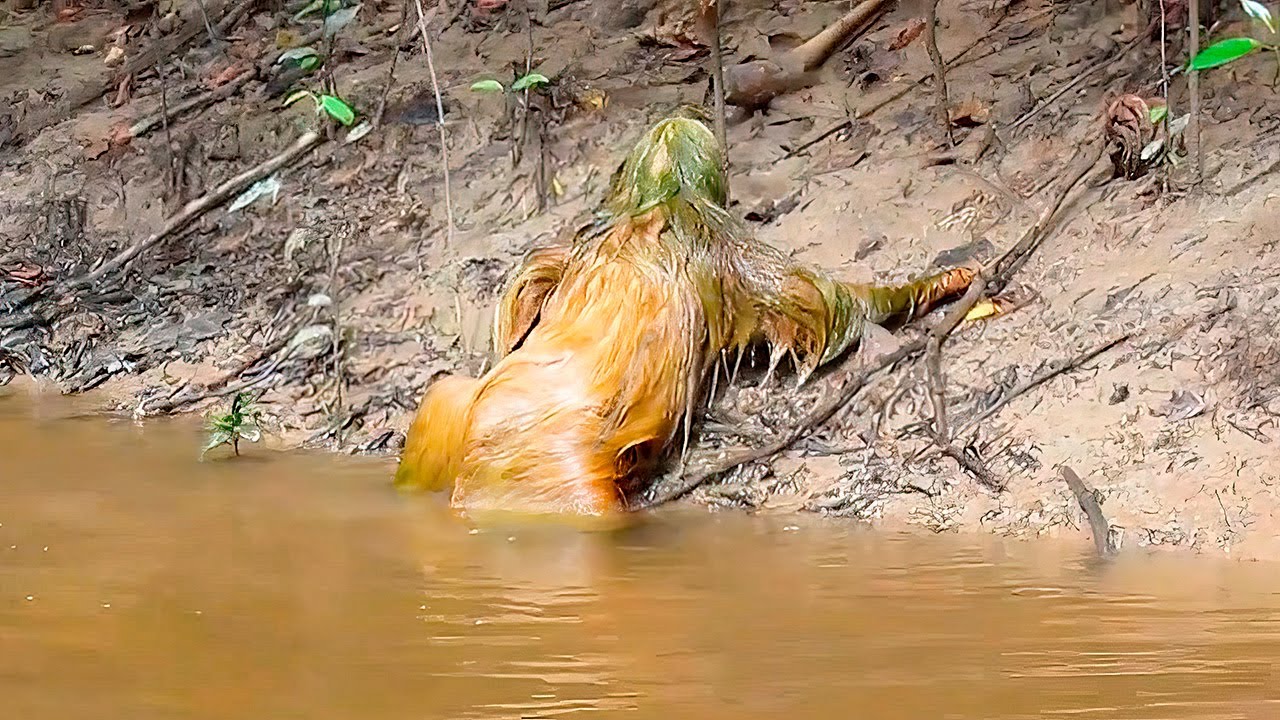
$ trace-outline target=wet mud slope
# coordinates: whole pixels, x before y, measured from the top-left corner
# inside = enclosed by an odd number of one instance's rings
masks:
[[[529,247],[564,237],[586,222],[626,147],[644,126],[680,103],[708,100],[707,52],[683,4],[627,0],[451,3],[422,9],[443,102],[445,147],[414,5],[365,3],[329,40],[313,15],[294,20],[302,5],[207,0],[207,25],[198,3],[4,6],[0,32],[0,377],[28,376],[69,393],[95,391],[124,413],[209,412],[244,388],[258,394],[274,444],[394,455],[422,391],[441,372],[479,373],[486,364],[490,313],[503,277]],[[938,353],[941,391],[932,393],[928,364],[918,357],[876,374],[850,404],[784,450],[701,484],[689,498],[716,507],[820,512],[927,530],[1087,536],[1085,518],[1060,469],[1069,466],[1095,493],[1120,548],[1163,545],[1226,551],[1241,557],[1279,557],[1280,265],[1280,104],[1274,55],[1260,53],[1200,75],[1200,183],[1194,149],[1175,167],[1155,165],[1116,179],[1105,155],[1079,184],[1005,292],[1002,314],[963,323]],[[1102,141],[1108,105],[1125,94],[1160,99],[1167,69],[1172,117],[1188,112],[1184,31],[1167,22],[1164,44],[1141,3],[961,0],[940,3],[937,39],[947,70],[952,148],[941,138],[929,54],[918,31],[927,3],[904,0],[763,111],[732,108],[728,129],[734,210],[764,240],[851,280],[904,281],[940,266],[989,261],[1024,235],[1051,202],[1080,151]],[[723,382],[686,460],[691,465],[727,446],[763,446],[849,377],[833,371],[798,389],[788,373],[765,384],[748,357],[736,384]],[[840,18],[849,3],[731,2],[723,27],[726,62],[776,57]],[[295,88],[341,96],[370,125],[355,132],[317,116],[309,99],[282,107]],[[528,95],[471,91],[482,78],[510,83],[529,68],[551,81]],[[1226,2],[1211,37],[1264,33]],[[927,332],[926,324],[867,342],[889,349]],[[326,60],[308,74],[289,49],[314,47]],[[948,452],[936,441],[938,403],[946,407]]]

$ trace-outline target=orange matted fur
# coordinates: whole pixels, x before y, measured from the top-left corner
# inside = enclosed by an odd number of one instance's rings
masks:
[[[400,487],[451,492],[451,506],[467,514],[504,513],[614,518],[627,511],[623,488],[636,487],[650,477],[690,418],[720,354],[763,342],[771,348],[771,367],[788,352],[803,376],[856,345],[867,322],[898,326],[967,288],[973,273],[959,268],[895,288],[842,283],[795,263],[775,249],[751,238],[724,210],[724,179],[718,147],[700,113],[686,109],[658,123],[639,141],[615,177],[599,228],[576,237],[572,246],[535,249],[509,283],[495,318],[494,345],[500,359],[481,379],[447,376],[430,385],[409,431],[395,483]]]

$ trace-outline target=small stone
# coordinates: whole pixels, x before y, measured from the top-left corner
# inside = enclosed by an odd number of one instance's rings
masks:
[[[1107,404],[1115,405],[1125,401],[1129,398],[1130,394],[1129,386],[1125,383],[1122,383],[1113,385],[1113,390]]]

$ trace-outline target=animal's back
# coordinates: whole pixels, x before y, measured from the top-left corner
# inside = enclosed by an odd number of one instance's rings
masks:
[[[706,318],[693,282],[682,259],[653,252],[652,244],[640,252],[632,252],[625,237],[609,239],[587,250],[545,304],[539,321],[519,348],[503,359],[482,380],[476,393],[453,499],[456,506],[471,510],[519,508],[531,512],[606,514],[624,509],[618,483],[650,467],[670,441],[699,384],[706,355]]]

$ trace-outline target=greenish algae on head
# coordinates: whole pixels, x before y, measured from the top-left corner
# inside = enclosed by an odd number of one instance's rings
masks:
[[[685,106],[652,127],[635,145],[624,162],[621,170],[615,177],[604,207],[614,216],[637,216],[675,198],[697,206],[723,208],[726,200],[726,181],[722,152],[706,122],[706,113],[695,106]]]

